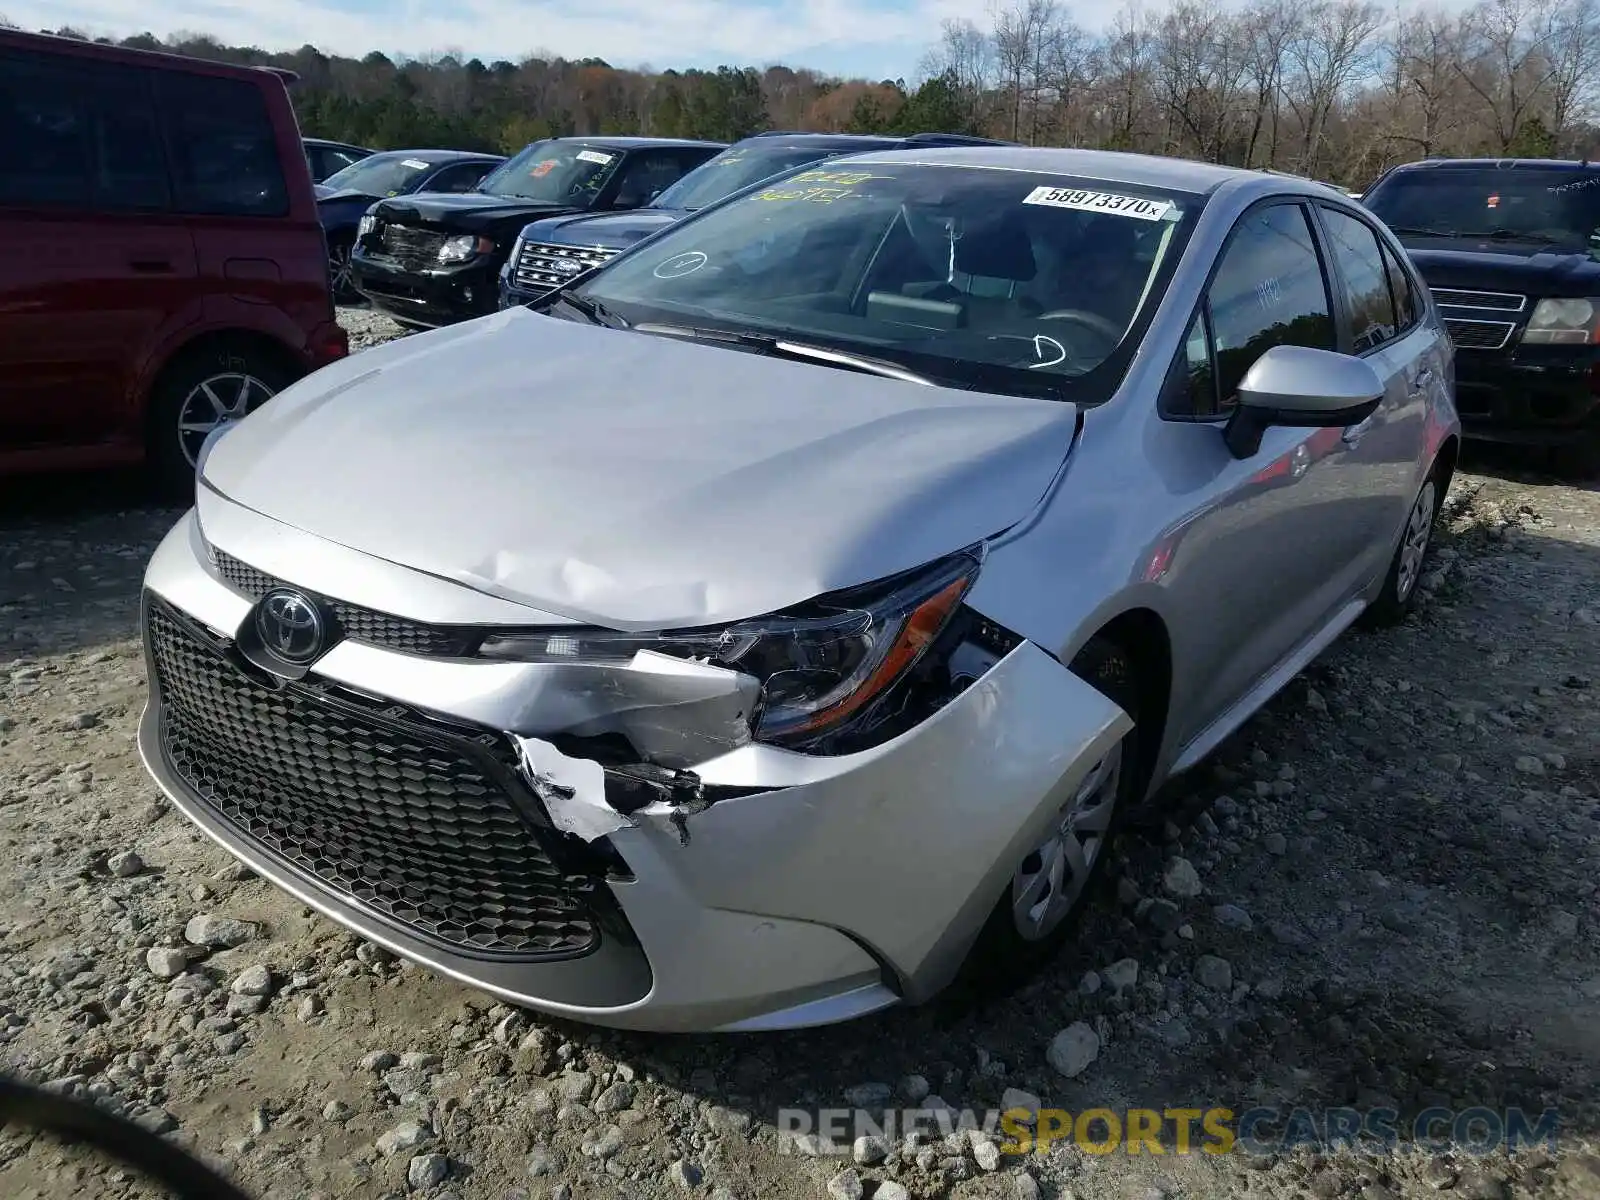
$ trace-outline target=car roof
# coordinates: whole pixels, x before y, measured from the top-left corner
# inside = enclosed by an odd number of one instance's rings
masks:
[[[1587,160],[1574,160],[1519,158],[1431,158],[1397,165],[1393,170],[1401,171],[1456,168],[1460,167],[1475,168],[1531,170],[1542,171],[1547,170],[1600,169],[1600,163],[1592,163]]]
[[[704,148],[723,149],[728,143],[691,139],[666,138],[635,136],[609,136],[603,135],[589,136],[575,135],[550,140],[570,142],[599,147],[607,147],[619,150],[646,148]]]
[[[309,137],[302,137],[302,141],[306,146],[360,150],[368,154],[375,153],[364,147],[351,143],[328,139]]]
[[[0,47],[28,53],[66,54],[141,67],[154,67],[258,81],[267,75],[288,85],[298,79],[296,72],[276,67],[233,64],[172,52],[130,48],[47,33],[33,33],[0,27]]]
[[[999,145],[968,147],[920,147],[882,152],[892,161],[1057,174],[1206,195],[1229,183],[1254,181],[1262,192],[1287,191],[1326,195],[1333,189],[1296,176],[1271,175],[1259,171],[1188,160],[1115,151]],[[880,155],[872,153],[853,157],[862,160],[876,160]]]
[[[504,162],[504,156],[495,154],[444,149],[411,149],[407,150],[393,150],[373,152],[372,158],[412,158],[432,164],[436,164],[466,160]]]

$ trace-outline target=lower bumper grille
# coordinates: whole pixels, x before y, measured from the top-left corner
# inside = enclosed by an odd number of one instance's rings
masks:
[[[1514,323],[1449,317],[1445,317],[1444,322],[1447,331],[1454,345],[1462,349],[1483,349],[1496,350],[1506,346],[1515,328]]]
[[[145,632],[160,709],[162,749],[175,773],[219,818],[303,874],[353,902],[428,940],[479,956],[535,960],[573,957],[594,950],[601,938],[595,908],[599,884],[561,870],[512,800],[513,777],[500,765],[487,736],[476,741],[407,717],[402,709],[377,709],[297,683],[279,687],[253,679],[229,659],[220,645],[154,596],[147,596]]]

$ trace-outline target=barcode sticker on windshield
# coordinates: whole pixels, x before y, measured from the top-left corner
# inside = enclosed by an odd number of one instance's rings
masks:
[[[576,158],[583,161],[605,165],[612,161],[613,155],[591,150],[582,150],[577,153]]]
[[[426,169],[430,164],[426,161],[415,159],[402,160],[402,165],[408,168],[419,170]]]
[[[1174,207],[1171,201],[1155,201],[1133,196],[1074,189],[1043,186],[1036,188],[1024,199],[1023,203],[1110,214],[1150,221],[1163,220]]]

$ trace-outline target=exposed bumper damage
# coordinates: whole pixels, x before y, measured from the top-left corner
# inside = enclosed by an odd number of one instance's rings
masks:
[[[959,692],[882,742],[851,753],[801,754],[750,740],[756,681],[733,670],[652,654],[602,668],[427,658],[346,639],[313,664],[311,683],[426,718],[509,745],[506,766],[545,811],[554,832],[599,865],[586,876],[618,916],[593,952],[564,960],[516,961],[438,945],[283,858],[209,808],[162,749],[157,691],[139,736],[141,752],[164,791],[200,828],[266,878],[360,935],[455,979],[532,1008],[611,1026],[672,1031],[773,1029],[823,1024],[933,995],[950,980],[1021,858],[1039,839],[1095,761],[1129,728],[1122,710],[1026,641],[972,665]],[[318,580],[317,590],[420,621],[530,623],[527,608],[366,557],[228,504],[206,512],[211,540],[279,578]],[[146,575],[149,592],[226,639],[237,634],[254,603],[211,570],[198,522],[191,513],[161,544]]]

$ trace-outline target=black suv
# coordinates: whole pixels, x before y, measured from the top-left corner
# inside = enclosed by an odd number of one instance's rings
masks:
[[[1367,191],[1361,202],[1397,234],[1427,282],[1457,350],[1457,406],[1468,438],[1557,447],[1587,467],[1600,443],[1600,167],[1574,161],[1433,159],[1393,168]]]
[[[501,307],[527,303],[573,280],[577,273],[603,262],[683,218],[763,180],[804,165],[843,155],[883,150],[960,145],[1003,145],[1012,143],[965,135],[927,132],[907,136],[809,133],[772,131],[743,139],[709,160],[644,207],[627,213],[598,213],[540,219],[528,224],[519,237],[516,252],[501,273]]]
[[[416,193],[379,201],[361,220],[350,261],[352,284],[378,308],[412,327],[440,326],[488,314],[498,308],[498,275],[522,226],[537,217],[638,208],[725,147],[725,143],[638,137],[572,137],[535,142],[489,174],[472,193]]]

